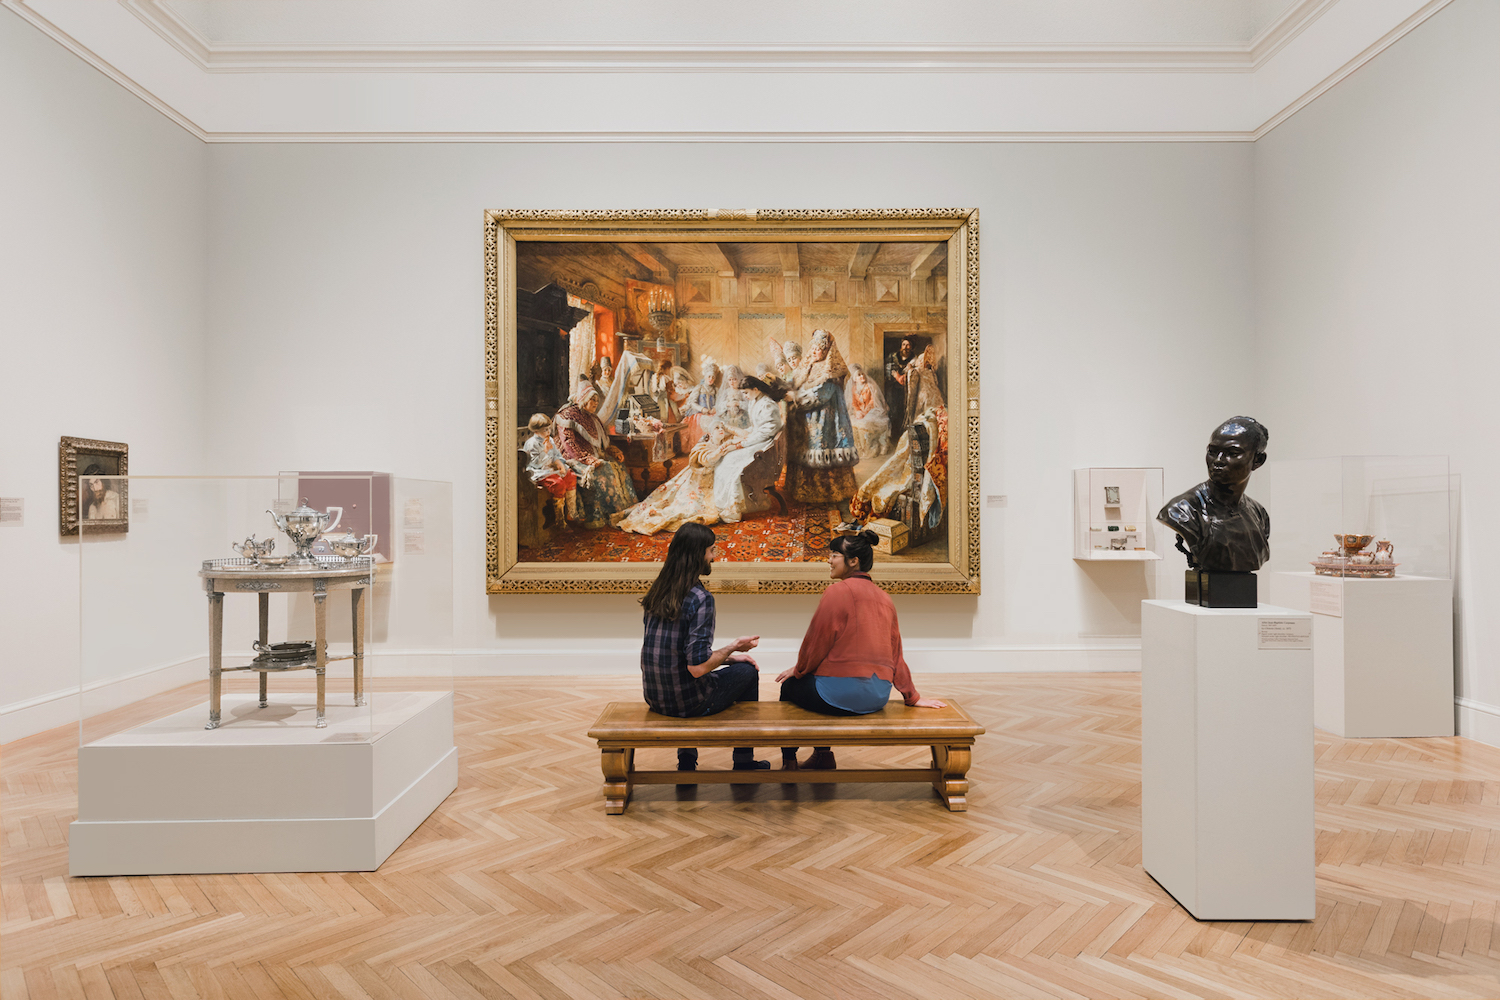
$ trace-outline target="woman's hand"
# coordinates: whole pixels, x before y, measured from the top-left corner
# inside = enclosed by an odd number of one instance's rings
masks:
[[[778,683],[784,683],[793,677],[796,668],[789,668],[776,676],[775,681]]]
[[[913,703],[912,707],[940,709],[947,707],[946,703],[938,699],[920,698]]]

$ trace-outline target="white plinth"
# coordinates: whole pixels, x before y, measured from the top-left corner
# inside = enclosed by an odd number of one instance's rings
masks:
[[[1452,581],[1418,576],[1372,579],[1323,577],[1309,572],[1268,573],[1272,600],[1285,606],[1314,613],[1314,717],[1317,727],[1343,737],[1449,737],[1455,733]]]
[[[1142,847],[1145,870],[1199,920],[1309,920],[1315,918],[1314,770],[1312,650],[1308,648],[1260,648],[1261,619],[1289,620],[1311,629],[1310,614],[1267,604],[1254,609],[1208,609],[1176,601],[1143,601],[1142,616]]]
[[[310,695],[278,698],[268,709],[257,709],[255,696],[224,696],[222,729],[204,730],[207,703],[83,746],[79,752],[79,819],[69,829],[69,869],[72,876],[375,870],[457,786],[452,692],[374,692],[368,709],[328,705],[329,727],[314,728],[315,704]]]

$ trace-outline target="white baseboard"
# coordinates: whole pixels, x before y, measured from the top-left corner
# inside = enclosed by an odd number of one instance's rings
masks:
[[[456,677],[511,676],[576,676],[634,674],[639,668],[638,648],[536,648],[489,649],[415,650],[372,654],[377,672],[397,676],[419,676],[450,673]],[[906,658],[914,673],[990,673],[1041,672],[1137,671],[1141,668],[1139,643],[1108,645],[993,645],[958,647],[937,647],[911,644],[905,645]],[[754,652],[763,669],[789,667],[796,660],[797,646],[765,643]]]
[[[1455,698],[1457,731],[1459,735],[1493,746],[1500,747],[1500,707],[1460,696]]]
[[[78,722],[82,714],[97,715],[207,676],[207,655],[203,654],[151,667],[121,676],[92,682],[82,690],[72,687],[0,707],[0,745],[60,726]],[[86,709],[82,699],[87,698]]]

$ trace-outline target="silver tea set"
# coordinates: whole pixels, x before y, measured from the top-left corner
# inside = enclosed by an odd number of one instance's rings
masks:
[[[268,509],[277,528],[288,536],[294,547],[293,555],[274,556],[275,539],[271,537],[258,541],[253,534],[241,542],[231,543],[232,549],[257,565],[266,567],[307,568],[320,565],[310,549],[321,538],[334,555],[342,559],[350,559],[365,555],[373,550],[379,537],[374,533],[358,536],[349,531],[336,535],[326,534],[337,527],[343,512],[342,507],[331,506],[320,512],[310,507],[304,497],[302,505],[284,515]]]

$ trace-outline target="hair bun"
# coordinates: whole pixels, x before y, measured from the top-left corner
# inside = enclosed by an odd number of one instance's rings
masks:
[[[873,548],[879,543],[880,538],[878,534],[872,530],[868,529],[864,529],[858,533],[857,537],[864,542]]]

